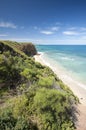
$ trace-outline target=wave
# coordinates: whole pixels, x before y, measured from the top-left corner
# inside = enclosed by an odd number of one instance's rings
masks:
[[[38,51],[38,54],[42,56],[43,54],[44,56],[44,52],[42,52]]]
[[[74,61],[76,59],[69,57],[71,58],[67,57],[61,57],[61,59],[66,60]]]
[[[43,55],[40,55],[41,60],[42,58],[43,63],[50,67],[52,70],[63,79],[69,80],[68,81],[73,83],[82,88],[86,89],[86,85],[83,83],[79,81],[77,81],[75,77],[73,76],[75,75],[71,75],[66,69],[59,65],[62,65],[60,64],[57,62],[56,62],[52,59],[48,57],[47,57],[46,53],[43,52],[39,53]],[[66,60],[74,60],[74,59],[66,57],[62,57]],[[59,73],[60,74],[58,74],[58,73]]]

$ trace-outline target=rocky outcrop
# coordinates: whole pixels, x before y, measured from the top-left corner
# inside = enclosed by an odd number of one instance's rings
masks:
[[[37,51],[35,47],[32,43],[23,43],[21,46],[21,51],[23,51],[26,55],[31,56],[38,54],[37,53]]]
[[[9,51],[12,56],[17,56],[15,55],[19,56],[23,56],[27,55],[28,56],[32,56],[38,53],[37,52],[37,51],[35,47],[32,43],[23,43],[19,44],[21,43],[16,43],[12,41],[13,42],[9,41],[7,41],[3,42],[5,41],[0,41],[0,53],[2,54],[4,52]]]

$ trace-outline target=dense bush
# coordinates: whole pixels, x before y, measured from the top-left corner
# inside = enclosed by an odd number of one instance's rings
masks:
[[[38,127],[44,130],[66,130],[70,128],[70,130],[74,129],[74,125],[72,115],[72,109],[71,109],[72,107],[70,102],[71,100],[69,96],[68,98],[68,95],[62,92],[50,89],[51,90],[44,88],[43,89],[39,89],[34,97],[32,106],[31,107],[35,115],[36,116],[38,117]]]
[[[74,115],[72,116],[73,111],[72,108],[71,99],[67,94],[60,91],[55,91],[57,90],[51,89],[41,88],[40,90],[34,91],[31,90],[25,94],[15,97],[9,100],[4,109],[0,109],[0,128],[2,128],[2,130],[7,130],[7,127],[9,130],[13,129],[14,130],[30,130],[28,129],[35,130],[57,130],[74,130],[74,124],[73,120],[75,120],[75,116]]]
[[[12,57],[10,54],[10,52],[6,52],[2,54],[0,54],[0,77],[2,84],[4,81],[4,83],[8,88],[8,85],[11,89],[12,88],[16,87],[19,81],[21,76],[20,77],[19,70],[20,70],[17,64],[18,60],[18,57]]]
[[[21,95],[23,96],[20,96],[13,98],[10,100],[9,101],[3,109],[0,109],[0,130],[37,130],[37,127],[35,123],[31,121],[33,120],[31,118],[28,114],[27,116],[28,112],[28,107],[27,105],[28,101],[26,97],[24,96],[26,95]]]
[[[2,103],[1,105],[0,112],[0,130],[74,130],[75,126],[74,121],[76,121],[75,111],[74,106],[77,101],[75,100],[77,99],[69,88],[65,85],[63,83],[53,72],[49,67],[43,66],[39,63],[34,61],[34,59],[30,57],[28,57],[24,54],[22,53],[25,51],[32,56],[32,49],[31,47],[31,52],[29,51],[29,47],[23,46],[24,51],[23,52],[17,49],[22,47],[19,44],[15,43],[5,42],[6,45],[12,47],[14,53],[13,54],[11,49],[6,50],[8,49],[5,48],[5,52],[2,45],[0,57],[0,95]],[[12,93],[15,91],[14,95]],[[9,89],[4,89],[7,88]]]

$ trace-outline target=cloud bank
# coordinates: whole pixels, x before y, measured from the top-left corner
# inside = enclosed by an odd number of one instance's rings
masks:
[[[5,37],[9,35],[6,34],[0,34],[0,37]]]
[[[53,31],[43,30],[39,32],[46,35],[50,35],[54,33]]]
[[[78,35],[79,33],[75,31],[64,31],[63,34],[66,35]]]
[[[0,22],[0,27],[5,28],[11,28],[16,29],[18,27],[14,24],[9,22]]]

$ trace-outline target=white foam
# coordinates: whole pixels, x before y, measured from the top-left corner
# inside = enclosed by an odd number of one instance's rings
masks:
[[[61,57],[61,59],[66,60],[74,61],[74,59],[73,58],[65,57]]]
[[[77,81],[77,79],[76,81],[74,77],[71,77],[65,69],[61,67],[61,65],[54,62],[53,61],[52,59],[48,59],[48,57],[44,54],[46,53],[42,53],[42,55],[39,55],[35,56],[35,60],[41,63],[41,64],[49,66],[54,72],[64,83],[70,87],[70,88],[79,99],[82,104],[86,105],[86,85],[84,85],[84,84]]]
[[[68,80],[68,81],[73,83],[80,87],[85,89],[86,91],[86,85],[82,83],[81,82],[76,80],[70,76],[69,76],[67,71],[63,68],[60,66],[59,67],[59,63],[57,66],[57,63],[55,67],[55,64],[52,63],[52,65],[50,62],[46,62],[50,60],[47,60],[43,57],[45,57],[43,52],[41,56],[40,54],[40,57],[44,64],[46,64],[48,66],[58,75],[59,72],[60,75],[59,75],[61,79],[65,79]],[[61,73],[62,74],[60,74],[60,73]]]
[[[41,52],[39,52],[37,53],[41,55],[39,56],[41,56],[45,53]]]

